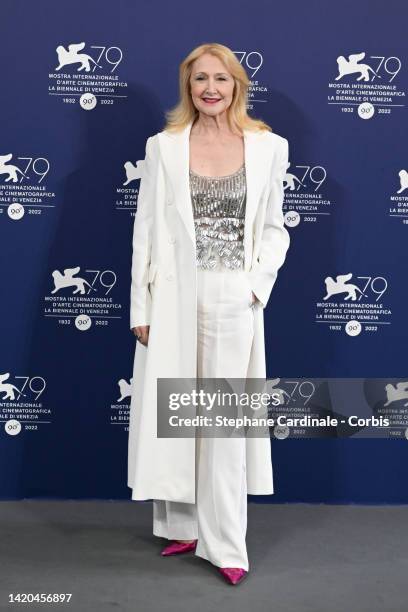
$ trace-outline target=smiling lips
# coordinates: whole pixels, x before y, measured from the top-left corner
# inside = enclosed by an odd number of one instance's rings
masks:
[[[202,98],[202,100],[206,103],[210,104],[214,104],[222,99],[216,98]]]

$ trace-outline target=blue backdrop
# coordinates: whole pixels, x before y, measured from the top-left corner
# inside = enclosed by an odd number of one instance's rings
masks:
[[[33,3],[3,2],[0,167],[0,247],[2,276],[0,370],[0,497],[5,498],[131,498],[126,483],[129,395],[135,340],[129,329],[131,239],[140,176],[135,165],[143,158],[146,139],[164,127],[164,112],[178,101],[178,64],[194,47],[205,42],[219,42],[232,48],[252,79],[248,112],[270,124],[275,132],[289,139],[290,153],[284,208],[292,243],[265,315],[268,377],[362,377],[406,381],[408,184],[406,92],[408,88],[406,30],[408,7],[401,1],[322,2],[208,1],[202,6],[183,0],[170,2],[72,2],[61,7],[50,1]],[[408,442],[402,432],[400,437],[271,440],[276,494],[256,501],[407,503]]]

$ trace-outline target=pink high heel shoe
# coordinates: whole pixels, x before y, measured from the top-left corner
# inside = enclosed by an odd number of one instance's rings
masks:
[[[195,550],[197,543],[197,539],[192,542],[186,543],[182,543],[175,541],[173,541],[161,551],[161,556],[167,556],[185,553]]]
[[[223,575],[224,579],[229,583],[235,585],[242,581],[243,579],[248,573],[247,571],[241,568],[218,568],[219,572]]]

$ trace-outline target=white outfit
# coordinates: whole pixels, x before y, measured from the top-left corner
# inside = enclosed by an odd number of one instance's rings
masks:
[[[196,377],[198,313],[197,302],[196,238],[189,183],[189,137],[192,121],[179,132],[162,131],[147,139],[133,232],[132,275],[130,313],[130,329],[139,325],[150,325],[149,347],[136,342],[129,421],[128,456],[128,485],[132,491],[132,500],[158,499],[191,504],[196,502],[195,463],[195,437],[177,438],[157,437],[157,378],[192,378]],[[258,300],[253,309],[254,335],[248,370],[248,379],[265,379],[266,373],[263,314],[289,246],[289,235],[285,227],[282,209],[283,195],[283,181],[288,163],[288,141],[272,132],[245,129],[244,133],[247,188],[243,241],[244,269],[252,289]],[[274,494],[270,438],[253,437],[246,440],[246,470],[248,495]],[[241,221],[238,217],[237,232],[241,231]],[[239,340],[241,332],[237,331],[235,338]]]
[[[247,520],[246,438],[198,437],[196,439],[196,504],[159,500],[153,500],[153,535],[170,539],[198,539],[196,554],[219,567],[238,567],[248,570],[248,559],[245,540]],[[197,269],[197,315],[198,327],[197,378],[246,378],[254,332],[254,321],[252,305],[252,292],[246,273],[242,270],[211,270]]]

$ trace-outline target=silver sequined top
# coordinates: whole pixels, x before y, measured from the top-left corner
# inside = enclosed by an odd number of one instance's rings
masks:
[[[243,243],[246,200],[246,182],[245,165],[243,164],[239,170],[232,174],[219,177],[212,177],[201,175],[189,170],[191,200],[193,209],[196,237],[196,266],[206,269],[222,268],[235,269],[244,268],[244,248]]]

